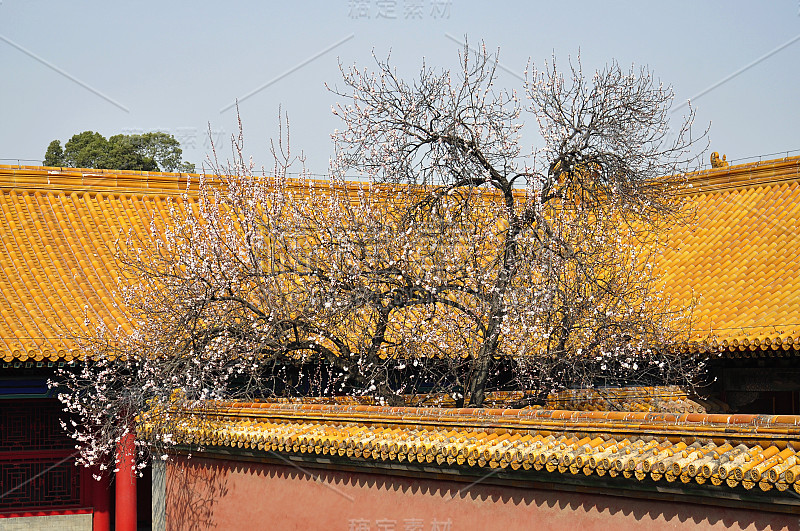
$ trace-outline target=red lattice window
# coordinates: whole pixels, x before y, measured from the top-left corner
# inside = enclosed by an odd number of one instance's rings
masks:
[[[74,449],[74,441],[66,435],[60,426],[59,420],[63,415],[59,402],[51,399],[39,400],[3,400],[0,404],[0,453],[24,450],[41,450]]]
[[[80,471],[74,464],[71,457],[65,461],[48,459],[34,460],[33,459],[15,462],[0,462],[0,488],[4,494],[0,502],[0,507],[4,510],[76,506],[80,504]]]
[[[67,507],[80,505],[81,470],[74,465],[74,443],[61,429],[58,418],[62,415],[59,402],[51,399],[35,400],[0,400],[0,496],[0,511],[24,509],[41,509]]]

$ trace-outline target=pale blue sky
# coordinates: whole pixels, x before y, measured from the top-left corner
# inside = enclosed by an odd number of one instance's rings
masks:
[[[390,52],[400,71],[414,74],[424,56],[428,64],[454,68],[459,47],[449,36],[501,49],[501,64],[521,74],[529,57],[538,65],[555,53],[562,63],[580,49],[585,70],[596,68],[609,60],[648,65],[660,79],[673,85],[679,101],[707,92],[693,101],[698,109],[698,126],[712,121],[711,147],[732,159],[800,148],[800,4],[799,0],[691,2],[481,2],[461,0],[367,0],[315,2],[218,2],[0,0],[0,158],[39,159],[52,139],[67,140],[72,134],[89,129],[108,135],[162,129],[183,141],[187,160],[200,164],[208,151],[207,126],[224,145],[236,128],[235,112],[222,109],[249,94],[240,104],[248,151],[259,161],[266,161],[268,138],[275,133],[279,105],[290,114],[293,148],[305,150],[313,170],[325,172],[331,149],[329,134],[340,125],[329,110],[336,99],[323,85],[338,82],[337,58],[345,64],[369,65],[372,49],[381,57]],[[503,71],[498,85],[518,89],[522,84],[513,74]],[[524,138],[529,144],[537,141],[532,130]]]

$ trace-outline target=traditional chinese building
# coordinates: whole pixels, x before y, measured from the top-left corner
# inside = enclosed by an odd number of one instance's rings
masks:
[[[800,213],[800,157],[734,166],[721,165],[692,175],[688,199],[696,209],[694,220],[670,233],[671,248],[662,262],[667,272],[667,291],[679,306],[693,304],[694,330],[684,350],[707,353],[711,361],[713,409],[724,413],[703,413],[703,402],[646,390],[631,397],[629,412],[577,411],[603,409],[590,396],[554,397],[553,408],[536,410],[391,408],[343,403],[220,404],[202,425],[189,422],[180,430],[181,445],[175,459],[154,468],[153,528],[329,527],[343,529],[587,528],[632,527],[781,528],[796,525],[800,507],[800,356],[800,266],[796,254]],[[185,175],[1,166],[0,171],[0,491],[0,517],[25,518],[26,528],[107,529],[116,517],[119,529],[151,520],[150,478],[133,482],[129,476],[94,482],[90,473],[74,466],[75,444],[60,431],[58,404],[45,384],[55,369],[82,355],[63,335],[90,316],[113,326],[130,326],[113,303],[114,240],[130,230],[143,233],[165,221],[168,200],[187,189]],[[673,409],[653,404],[668,401]]]
[[[186,180],[176,175],[45,168],[0,166],[0,369],[0,528],[4,518],[24,518],[25,529],[109,529],[115,518],[135,524],[138,511],[140,524],[150,521],[150,483],[147,475],[136,484],[131,477],[93,481],[91,471],[75,466],[75,443],[60,427],[59,421],[64,419],[60,405],[46,384],[58,367],[65,367],[81,356],[80,350],[64,336],[79,328],[87,317],[125,328],[130,325],[112,302],[116,272],[113,257],[115,239],[131,230],[147,231],[153,214],[166,213],[166,199],[185,191]]]

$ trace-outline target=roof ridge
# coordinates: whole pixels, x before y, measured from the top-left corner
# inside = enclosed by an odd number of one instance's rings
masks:
[[[187,188],[191,191],[197,191],[202,176],[198,174],[120,170],[51,167],[35,166],[0,165],[0,189],[15,189],[32,190],[43,189],[49,191],[82,191],[98,193],[113,193],[166,194],[175,195],[185,193]]]
[[[800,181],[800,156],[785,157],[785,158],[712,168],[686,174],[688,187],[683,191],[687,195],[752,188],[765,185],[777,185],[785,183],[795,183]]]
[[[238,417],[254,417],[275,418],[280,417],[307,418],[361,422],[368,418],[375,422],[393,422],[419,424],[435,423],[454,424],[478,423],[485,426],[547,424],[555,420],[561,424],[578,425],[597,423],[610,427],[616,425],[625,429],[643,429],[696,426],[699,430],[715,426],[735,426],[740,431],[748,428],[762,435],[773,432],[764,428],[773,428],[776,435],[785,430],[793,434],[800,432],[800,415],[734,414],[613,411],[587,411],[544,409],[486,408],[444,408],[417,406],[382,406],[374,405],[283,403],[267,401],[218,401],[207,404],[202,414],[229,418]]]
[[[19,188],[31,190],[43,188],[49,190],[103,192],[112,193],[181,194],[187,191],[197,191],[202,174],[193,173],[153,172],[134,170],[123,170],[14,165],[0,165],[0,189]],[[800,182],[800,156],[748,163],[711,168],[686,174],[687,186],[682,193],[689,195],[750,188],[765,185]]]

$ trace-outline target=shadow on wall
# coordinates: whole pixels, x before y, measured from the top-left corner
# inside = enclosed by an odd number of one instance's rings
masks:
[[[194,463],[192,459],[181,456],[167,466],[167,492],[166,501],[167,529],[183,529],[193,531],[198,531],[219,528],[214,518],[214,509],[217,502],[228,494],[227,479],[229,468],[222,466],[209,466],[205,463]]]
[[[532,522],[547,523],[555,529],[564,527],[603,529],[607,525],[633,527],[702,529],[795,530],[800,528],[798,515],[771,513],[688,503],[683,501],[658,501],[584,493],[511,487],[477,483],[473,484],[442,480],[327,470],[315,468],[302,469],[281,465],[197,458],[179,460],[169,467],[168,482],[172,481],[167,501],[169,528],[192,529],[225,528],[219,518],[227,519],[243,510],[254,510],[266,498],[273,498],[277,488],[284,496],[280,514],[290,516],[296,510],[299,522],[309,522],[304,506],[312,500],[318,516],[324,515],[347,528],[347,514],[363,517],[374,522],[381,518],[402,519],[404,515],[435,511],[437,515],[453,520],[451,529],[501,528],[507,530],[519,528],[529,529]],[[215,518],[215,511],[218,506],[221,513]],[[403,528],[400,520],[396,527]]]

